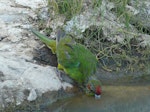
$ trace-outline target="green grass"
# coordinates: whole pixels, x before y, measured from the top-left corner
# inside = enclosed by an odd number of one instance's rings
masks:
[[[49,10],[53,10],[55,13],[55,15],[59,14],[60,15],[64,15],[66,17],[66,21],[70,20],[72,17],[76,15],[81,13],[84,9],[83,3],[84,5],[85,0],[48,0],[48,4]],[[102,1],[103,0],[91,0],[89,4],[91,6],[89,7],[95,8],[100,6]]]
[[[82,9],[83,1],[84,0],[48,0],[48,4],[49,8],[53,10],[55,13],[56,14],[60,14],[65,16],[66,18],[66,20],[72,19],[70,18],[80,13]]]

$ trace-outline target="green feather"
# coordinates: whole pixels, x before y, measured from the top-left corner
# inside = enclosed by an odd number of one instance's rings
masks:
[[[80,44],[73,41],[71,37],[67,37],[60,39],[59,44],[58,43],[56,52],[58,59],[58,63],[62,65],[63,67],[65,72],[78,83],[80,84],[85,82],[85,81],[89,76],[94,74],[96,70],[97,62],[97,60],[95,56],[84,46]]]
[[[47,47],[51,49],[53,54],[57,53],[56,52],[56,41],[48,38],[48,37],[44,35],[33,29],[31,29],[32,33],[36,35],[41,41],[47,45]]]

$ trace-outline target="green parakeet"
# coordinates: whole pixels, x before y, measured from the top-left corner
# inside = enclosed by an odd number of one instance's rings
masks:
[[[49,39],[48,37],[44,35],[33,29],[31,29],[31,30],[42,42],[46,44],[48,48],[50,48],[53,54],[56,54],[56,40]]]
[[[62,67],[65,72],[73,79],[78,83],[80,84],[84,84],[87,78],[88,77],[93,74],[95,73],[97,64],[97,60],[95,56],[84,46],[80,44],[75,42],[71,37],[67,36],[64,38],[62,38],[60,39],[56,49],[57,49],[56,52],[58,60],[58,62]]]
[[[54,42],[41,34],[34,30],[31,31],[37,36],[48,46],[52,49],[55,54],[56,52],[58,63],[58,68],[63,70],[66,74],[77,82],[79,86],[83,86],[84,84],[84,88],[86,85],[86,93],[92,93],[99,95],[101,94],[101,84],[99,80],[95,78],[94,79],[90,77],[93,77],[96,71],[97,65],[97,61],[96,56],[89,51],[86,47],[74,41],[71,36],[61,36],[61,33],[59,32],[56,40],[58,41]],[[52,42],[54,47],[51,46]],[[93,85],[95,89],[93,89]],[[90,94],[92,95],[94,94]]]

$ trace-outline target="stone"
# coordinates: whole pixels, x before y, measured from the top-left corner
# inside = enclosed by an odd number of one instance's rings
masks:
[[[37,97],[36,91],[33,89],[31,89],[30,93],[27,99],[28,101],[32,101],[36,99]]]
[[[0,91],[1,89],[0,98],[0,104],[3,104],[3,102],[7,103],[12,102],[16,99],[16,105],[21,104],[26,98],[28,101],[32,101],[39,97],[44,93],[51,91],[57,91],[63,88],[64,90],[67,88],[72,88],[72,85],[66,82],[62,82],[58,77],[57,72],[55,67],[45,66],[38,65],[33,63],[27,62],[24,60],[17,57],[13,57],[7,58],[8,57],[3,57],[3,55],[0,55],[0,65],[1,77],[3,77],[3,81],[0,82]],[[28,95],[24,94],[25,89],[30,91]],[[37,90],[38,94],[36,92]],[[4,99],[4,101],[1,100]]]
[[[33,1],[25,0],[24,1],[18,0],[1,0],[0,3],[0,25],[1,23],[0,30],[1,28],[0,37],[0,92],[0,107],[5,107],[9,104],[11,103],[15,103],[16,105],[20,105],[25,100],[30,101],[28,102],[33,101],[40,97],[44,94],[48,92],[52,97],[50,97],[52,102],[53,101],[57,101],[57,97],[53,97],[54,95],[63,88],[63,90],[74,87],[70,84],[70,83],[62,81],[58,76],[59,71],[54,67],[48,66],[50,65],[45,66],[41,64],[34,63],[33,56],[36,48],[37,50],[40,46],[39,42],[38,42],[30,31],[29,28],[34,27],[34,22],[29,20],[29,18],[36,19],[36,14],[34,11],[38,9],[38,8],[45,7],[47,2],[43,0],[31,0]]]

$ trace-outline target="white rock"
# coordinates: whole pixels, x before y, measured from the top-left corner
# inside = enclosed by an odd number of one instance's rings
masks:
[[[0,70],[2,74],[3,72],[3,82],[0,82],[0,91],[1,89],[0,97],[0,103],[2,103],[3,102],[1,98],[5,97],[4,96],[4,95],[8,97],[5,98],[5,102],[11,101],[15,101],[11,98],[15,98],[16,96],[17,104],[21,104],[27,97],[27,100],[32,101],[36,99],[36,98],[40,96],[44,93],[50,91],[57,91],[62,88],[66,89],[67,87],[71,88],[72,86],[72,85],[66,82],[64,83],[61,82],[58,77],[56,73],[56,69],[54,67],[46,66],[42,66],[31,63],[17,57],[13,57],[13,56],[9,58],[3,54],[1,52],[0,55]],[[26,90],[30,90],[30,92],[29,96],[25,96],[24,91]],[[37,90],[38,94],[36,92]],[[6,92],[7,91],[9,92]],[[10,94],[12,95],[9,95]]]
[[[45,0],[15,0],[16,3],[24,6],[27,6],[34,9],[38,7],[45,7],[47,5],[47,1]]]
[[[64,83],[60,81],[57,75],[56,70],[54,67],[38,65],[30,62],[29,62],[24,61],[28,59],[28,60],[33,62],[32,57],[33,59],[33,50],[36,49],[39,44],[34,38],[29,31],[25,30],[33,26],[32,25],[30,21],[27,21],[29,17],[34,19],[36,16],[34,11],[33,13],[33,10],[39,8],[44,7],[48,4],[46,0],[0,0],[0,31],[1,29],[0,36],[0,107],[2,106],[3,107],[9,103],[16,101],[17,105],[21,104],[25,99],[31,101],[32,101],[46,92],[57,91],[61,88],[73,87],[68,82]],[[24,93],[25,91],[29,91],[29,94]],[[31,10],[29,9],[32,8]],[[54,100],[53,98],[52,101]]]
[[[40,92],[44,93],[48,91],[55,91],[59,90],[62,86],[61,82],[60,82],[59,78],[58,78],[54,68],[53,67],[45,66],[47,67],[39,66],[33,66],[31,65],[30,67],[26,69],[22,75],[22,78],[27,80],[31,83],[33,88],[39,90],[40,90]]]
[[[36,91],[33,89],[31,89],[30,93],[27,99],[28,101],[32,101],[36,99],[37,97]]]

